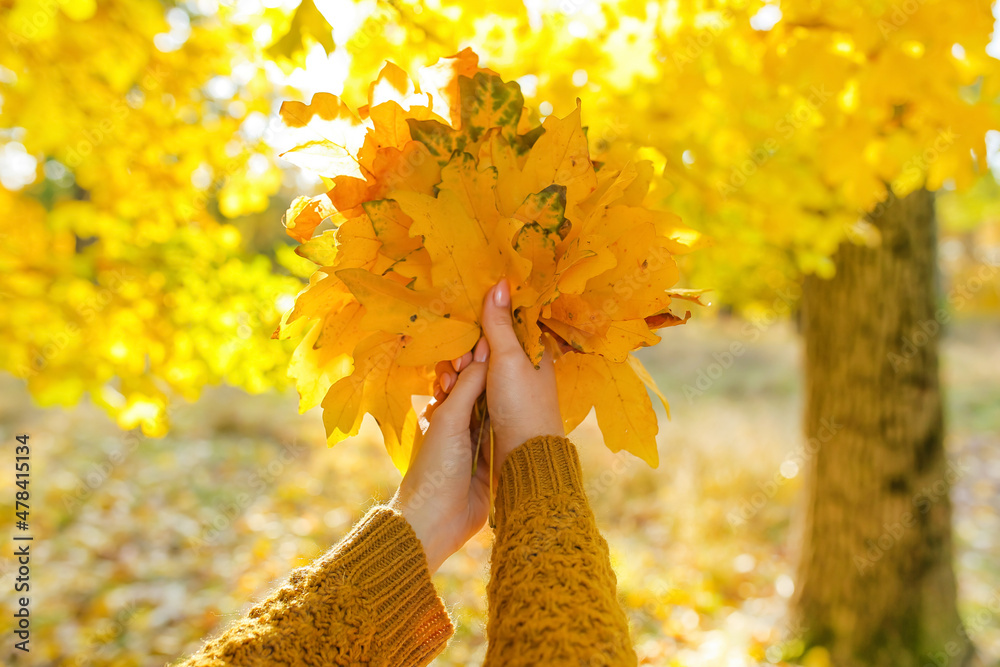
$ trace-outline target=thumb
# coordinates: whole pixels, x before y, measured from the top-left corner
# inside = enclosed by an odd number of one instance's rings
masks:
[[[487,362],[474,361],[459,373],[458,380],[444,401],[435,409],[432,424],[442,422],[442,426],[450,432],[462,433],[470,428],[472,411],[477,400],[486,388]]]
[[[502,278],[492,289],[487,292],[483,305],[482,323],[485,336],[490,347],[491,354],[503,356],[523,351],[514,331],[511,310],[510,288],[506,278]]]

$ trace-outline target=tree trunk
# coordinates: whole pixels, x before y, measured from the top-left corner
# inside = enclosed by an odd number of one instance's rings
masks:
[[[836,667],[962,667],[973,663],[974,651],[958,617],[952,559],[950,486],[963,472],[946,461],[943,444],[942,399],[939,383],[938,341],[944,316],[936,297],[936,249],[933,193],[921,189],[899,200],[892,196],[866,219],[881,233],[881,243],[873,247],[843,243],[835,256],[836,275],[831,281],[809,277],[804,284],[802,320],[806,354],[806,428],[809,456],[803,542],[793,608],[806,646],[824,646]]]

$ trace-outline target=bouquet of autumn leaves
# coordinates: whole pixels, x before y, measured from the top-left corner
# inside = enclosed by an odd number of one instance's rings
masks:
[[[612,451],[627,450],[656,467],[657,420],[646,386],[667,403],[631,350],[659,342],[656,330],[687,321],[670,312],[672,298],[697,299],[696,293],[671,289],[679,278],[673,255],[690,250],[679,239],[685,232],[675,215],[642,207],[652,176],[652,164],[612,158],[596,163],[591,157],[579,107],[563,119],[550,116],[533,128],[519,86],[478,65],[478,57],[468,49],[419,72],[415,81],[389,62],[369,88],[369,104],[352,112],[335,95],[316,94],[309,105],[286,101],[279,110],[284,123],[302,142],[281,157],[322,176],[330,190],[314,198],[297,197],[284,218],[288,233],[302,243],[295,251],[319,266],[284,318],[274,337],[306,334],[292,357],[289,373],[297,382],[302,412],[320,403],[330,446],[358,432],[365,412],[376,418],[393,463],[403,472],[421,432],[411,397],[432,394],[435,364],[469,352],[482,334],[479,322],[484,294],[503,276],[509,281],[516,333],[527,355],[538,365],[544,350],[543,335],[553,337],[560,405],[567,434],[594,409],[606,443]],[[316,227],[329,218],[335,227],[313,238]]]

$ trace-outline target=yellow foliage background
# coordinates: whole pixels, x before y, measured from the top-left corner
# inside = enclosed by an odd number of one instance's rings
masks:
[[[886,199],[888,183],[897,197],[921,185],[959,192],[988,174],[986,132],[997,126],[998,73],[989,2],[934,0],[767,4],[758,0],[468,3],[339,2],[263,5],[206,1],[166,6],[150,0],[75,1],[8,0],[3,4],[2,127],[0,141],[5,167],[0,292],[17,319],[4,321],[0,367],[24,379],[42,405],[74,405],[86,393],[126,428],[141,426],[148,435],[166,432],[166,407],[175,395],[193,399],[204,385],[225,382],[254,392],[285,386],[289,344],[270,344],[263,335],[285,311],[308,270],[280,238],[275,216],[293,195],[323,187],[275,156],[284,146],[273,125],[278,102],[330,91],[357,109],[386,58],[412,70],[473,43],[487,65],[516,77],[530,105],[542,116],[568,114],[577,96],[585,102],[592,149],[629,144],[655,166],[654,200],[716,243],[681,263],[687,282],[715,289],[713,301],[749,312],[767,310],[775,292],[804,272],[831,273],[829,255],[840,241],[878,242],[858,215]],[[966,242],[964,270],[980,268],[984,256]],[[995,304],[995,288],[974,300]],[[988,222],[985,238],[994,244],[996,224]]]
[[[624,145],[655,165],[651,200],[714,241],[680,262],[686,284],[713,287],[712,306],[694,314],[720,328],[693,330],[647,359],[652,373],[685,413],[658,472],[638,468],[600,448],[592,420],[578,434],[585,456],[644,664],[751,663],[774,657],[821,666],[822,655],[801,656],[775,625],[788,592],[789,557],[782,549],[798,478],[793,470],[745,533],[730,534],[725,514],[752,498],[797,440],[783,419],[798,407],[796,378],[774,370],[794,363],[795,337],[781,321],[794,311],[802,273],[831,274],[830,254],[840,242],[878,243],[860,213],[922,185],[939,190],[942,284],[949,305],[971,317],[947,349],[950,414],[962,417],[951,447],[984,463],[963,485],[955,519],[966,614],[987,610],[1000,579],[996,569],[996,439],[995,331],[989,319],[1000,304],[1000,194],[995,179],[1000,82],[992,7],[986,0],[783,0],[550,1],[530,2],[292,2],[107,0],[0,0],[0,366],[3,370],[3,442],[26,429],[36,438],[39,566],[38,664],[160,665],[194,646],[290,569],[343,535],[366,498],[385,498],[398,478],[368,430],[337,455],[327,456],[318,415],[295,416],[287,378],[295,343],[269,338],[315,266],[295,253],[279,221],[295,195],[320,195],[327,185],[276,156],[288,147],[275,125],[281,101],[329,91],[357,108],[387,58],[410,71],[472,45],[487,65],[517,80],[533,112],[564,118],[581,98],[593,152]],[[483,536],[443,571],[445,595],[457,595],[461,634],[439,664],[474,664],[482,643],[482,590],[471,588],[488,547]],[[685,404],[681,389],[726,354],[732,339],[759,347],[698,402]],[[993,615],[975,629],[980,648],[1000,655],[1000,624]],[[8,591],[12,562],[4,558],[0,578]],[[287,452],[297,438],[309,454]],[[13,495],[5,477],[2,504]]]

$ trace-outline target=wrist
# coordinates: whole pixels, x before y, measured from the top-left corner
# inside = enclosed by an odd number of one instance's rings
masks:
[[[451,554],[442,541],[443,531],[439,528],[437,512],[421,497],[418,502],[407,501],[399,489],[388,506],[401,514],[413,530],[427,559],[429,572],[432,576]]]

